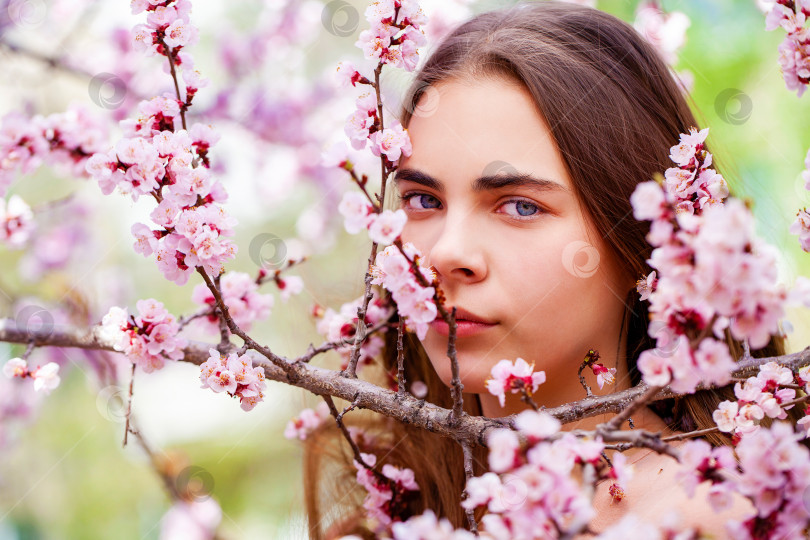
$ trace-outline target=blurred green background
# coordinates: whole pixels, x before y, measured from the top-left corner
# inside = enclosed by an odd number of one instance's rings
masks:
[[[737,194],[751,198],[761,235],[781,251],[780,275],[787,284],[810,271],[810,258],[787,231],[797,210],[810,202],[800,177],[810,140],[810,96],[799,97],[785,88],[776,58],[784,31],[765,32],[764,17],[752,0],[663,1],[664,11],[683,11],[692,21],[676,68],[693,72],[693,97],[702,127],[711,127],[709,141],[716,155],[735,168],[727,177]],[[170,506],[159,481],[132,440],[122,451],[123,424],[110,416],[80,352],[64,351],[68,361],[61,386],[43,401],[32,422],[3,428],[14,440],[0,455],[0,539],[158,539],[160,518]],[[187,455],[188,463],[203,468],[213,480],[208,488],[223,508],[222,538],[305,538],[299,445],[281,436],[286,421],[304,407],[316,404],[314,397],[280,384],[269,383],[267,399],[248,414],[240,410],[237,401],[198,388],[198,369],[181,363],[149,375],[136,375],[134,411],[145,436],[156,447]],[[132,310],[136,298],[158,297],[174,314],[192,313],[191,290],[198,279],[181,288],[163,279],[154,262],[132,253],[129,227],[136,220],[143,220],[148,211],[118,195],[103,197],[94,183],[73,180],[46,167],[11,187],[33,205],[74,192],[92,208],[92,249],[73,267],[30,284],[16,271],[22,253],[0,250],[0,288],[13,297],[31,295],[53,303],[66,299],[87,306],[95,318],[105,313],[116,290]],[[309,313],[313,302],[336,309],[360,295],[368,241],[344,233],[339,219],[328,222],[334,240],[293,273],[303,276],[308,289],[285,305],[278,297],[271,318],[256,325],[252,334],[282,355],[296,356],[310,343],[321,343]],[[247,252],[252,237],[268,231],[286,239],[297,236],[296,218],[323,194],[311,183],[297,184],[268,210],[255,196],[245,176],[265,174],[244,146],[244,133],[226,128],[212,156],[234,165],[223,179],[232,197],[226,208],[240,220],[235,239],[241,250],[229,269],[255,274],[257,267]],[[44,68],[42,63],[1,48],[0,114],[22,109],[24,101],[37,113],[61,112],[72,100],[89,103],[86,78]],[[348,38],[325,31],[320,19],[325,2],[305,2],[305,39],[296,55],[289,51],[271,68],[262,65],[263,76],[285,77],[296,85],[330,74],[339,60],[362,61],[362,53],[352,45],[365,24],[362,14],[367,2],[351,1],[360,14],[360,27]],[[269,24],[276,2],[205,5],[197,1],[191,19],[203,30],[200,44],[192,51],[199,69],[215,86],[227,84],[213,60],[217,29],[226,22],[238,32],[254,32],[258,24]],[[6,31],[1,38],[47,52],[49,33],[58,33],[67,2],[42,2],[45,23]],[[113,26],[130,27],[141,20],[128,14],[126,3],[96,3],[84,39],[102,39]],[[324,142],[341,140],[342,125],[356,93],[351,90],[319,115]],[[788,339],[791,351],[810,343],[810,317],[806,310],[788,313],[795,330]],[[600,0],[597,7],[632,23],[637,2]],[[512,2],[486,1],[469,4],[473,14]],[[0,344],[0,359],[20,355],[23,349]],[[153,77],[162,76],[156,57],[145,62]],[[319,365],[337,368],[335,355],[320,359]],[[11,300],[2,298],[3,316],[10,316]],[[335,189],[341,191],[349,186],[347,178],[338,178]],[[282,145],[268,145],[261,152],[284,152]],[[43,351],[35,351],[32,360],[45,359]],[[261,181],[273,183],[272,174]]]

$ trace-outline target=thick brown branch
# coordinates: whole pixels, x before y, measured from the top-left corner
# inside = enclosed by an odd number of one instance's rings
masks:
[[[275,356],[276,362],[282,362],[287,370],[248,350],[254,364],[264,368],[267,379],[293,385],[319,395],[330,395],[351,402],[356,401],[358,406],[461,442],[486,446],[486,436],[491,429],[513,426],[513,417],[491,418],[465,415],[454,423],[450,421],[452,411],[418,399],[407,393],[401,395],[363,380],[344,377],[339,372]],[[94,328],[80,330],[70,327],[58,327],[35,330],[17,329],[12,319],[1,319],[0,324],[0,342],[27,344],[33,341],[38,346],[73,347],[87,349],[114,351],[112,343],[101,341]],[[648,389],[644,384],[634,388],[604,396],[596,396],[568,404],[543,410],[565,423],[609,412],[616,412],[625,408]],[[740,368],[734,375],[751,372],[759,365],[773,361],[795,370],[810,364],[810,346],[802,351],[778,357],[750,358],[740,361]],[[183,361],[199,365],[208,359],[208,350],[214,346],[208,343],[192,342],[186,347]],[[655,396],[654,400],[678,396],[665,388]]]

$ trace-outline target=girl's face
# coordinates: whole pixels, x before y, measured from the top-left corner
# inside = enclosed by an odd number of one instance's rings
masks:
[[[537,402],[550,407],[584,395],[576,373],[589,348],[597,349],[608,367],[616,366],[616,356],[625,295],[636,284],[631,276],[622,277],[603,238],[594,229],[580,207],[574,188],[546,123],[526,89],[503,81],[485,80],[469,83],[452,80],[433,87],[414,114],[408,128],[413,147],[412,155],[401,159],[395,179],[398,207],[405,209],[408,219],[401,238],[415,245],[437,272],[450,309],[454,305],[495,324],[475,334],[457,337],[456,346],[464,392],[485,393],[485,382],[497,361],[520,357],[546,373],[547,381],[534,396]],[[431,326],[422,344],[444,384],[451,385],[451,369],[447,354],[447,338]]]

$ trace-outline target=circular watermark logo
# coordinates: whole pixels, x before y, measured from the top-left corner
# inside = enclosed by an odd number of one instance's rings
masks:
[[[740,125],[746,122],[752,114],[753,104],[751,97],[737,88],[729,88],[720,92],[715,99],[715,111],[720,119],[725,122],[732,125]]]
[[[263,233],[254,237],[249,244],[249,254],[252,261],[258,266],[266,270],[271,269],[277,269],[283,266],[287,258],[287,246],[283,239],[271,233]]]
[[[679,336],[665,322],[655,319],[649,322],[648,329],[648,335],[656,340],[656,346],[653,350],[653,353],[660,357],[665,358],[673,356],[677,350],[680,344]]]
[[[45,19],[47,14],[47,8],[44,0],[11,0],[7,5],[8,19],[16,26],[23,29],[33,29],[39,27]]]
[[[94,76],[91,80],[88,86],[88,91],[90,99],[98,106],[105,109],[114,109],[120,107],[124,102],[127,92],[127,87],[123,80],[115,74],[103,72]]]
[[[562,263],[564,267],[568,272],[576,277],[583,278],[588,278],[594,275],[598,271],[600,260],[600,255],[598,249],[586,242],[581,240],[576,240],[567,244],[563,250],[562,257]]]
[[[205,500],[210,497],[214,484],[213,476],[204,468],[197,466],[190,466],[185,468],[179,473],[175,479],[175,486],[180,495],[187,500],[192,500],[197,502]]]
[[[100,415],[109,421],[117,423],[123,423],[126,419],[126,414],[128,398],[128,394],[124,388],[119,386],[111,385],[102,389],[97,396],[96,405]]]
[[[338,37],[347,37],[353,34],[358,29],[360,18],[359,12],[348,2],[341,0],[334,0],[326,4],[322,12],[321,17],[322,25],[329,33]]]
[[[22,308],[17,314],[15,321],[16,328],[27,333],[30,340],[36,337],[43,338],[47,338],[53,333],[54,325],[54,319],[51,313],[43,307],[35,305],[29,305]]]

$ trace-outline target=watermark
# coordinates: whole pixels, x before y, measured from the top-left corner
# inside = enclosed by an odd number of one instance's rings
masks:
[[[598,249],[583,240],[577,240],[571,242],[564,247],[562,254],[562,263],[564,267],[570,274],[580,278],[588,278],[594,275],[598,271],[600,260],[600,255]]]
[[[53,333],[54,327],[54,319],[51,313],[43,307],[36,305],[29,305],[22,308],[17,314],[15,321],[16,329],[26,332],[30,339],[36,338],[40,339],[44,339],[48,337]]]
[[[128,393],[123,387],[112,385],[104,388],[99,392],[96,401],[97,411],[107,420],[116,423],[125,423],[128,398]]]
[[[20,28],[25,29],[34,29],[39,27],[45,19],[47,14],[47,6],[43,0],[11,0],[7,5],[8,18],[11,23]]]
[[[210,498],[214,483],[213,476],[204,468],[197,466],[190,466],[183,469],[175,478],[175,486],[178,492],[185,500],[199,502]]]
[[[334,0],[325,5],[321,15],[322,24],[327,32],[338,37],[347,37],[352,35],[358,29],[360,18],[359,12],[348,2],[341,0]]]
[[[285,241],[276,235],[269,233],[261,233],[253,238],[249,245],[249,255],[252,261],[258,266],[266,270],[275,269],[282,267],[287,259],[287,247]]]
[[[499,174],[518,174],[517,170],[514,166],[509,163],[504,161],[497,160],[487,164],[482,172],[482,176],[496,176]]]
[[[502,487],[498,490],[496,497],[498,503],[507,511],[512,511],[517,510],[523,507],[528,497],[528,487],[525,481],[516,475],[512,474],[505,474],[501,476]]]
[[[715,111],[720,119],[725,122],[732,125],[740,125],[746,122],[750,117],[752,113],[753,105],[752,99],[745,93],[738,89],[733,88],[729,88],[720,92],[715,99]]]
[[[114,109],[120,107],[124,102],[127,92],[127,87],[123,79],[112,73],[103,72],[94,76],[91,80],[88,86],[88,91],[90,99],[98,106],[105,109]]]
[[[673,356],[677,350],[680,344],[679,335],[663,321],[656,319],[649,321],[648,330],[648,335],[656,340],[656,346],[652,351],[657,357],[666,358]]]

